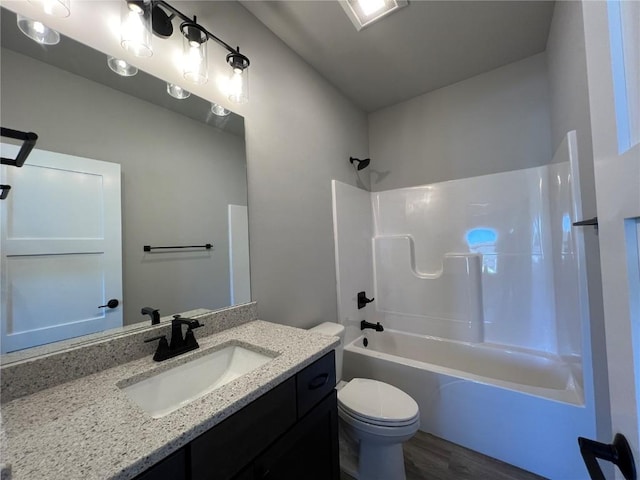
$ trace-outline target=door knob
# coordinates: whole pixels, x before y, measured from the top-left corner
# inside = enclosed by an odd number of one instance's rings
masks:
[[[589,474],[592,480],[605,480],[605,477],[598,463],[597,459],[605,460],[614,463],[620,470],[623,475],[625,480],[636,480],[637,476],[632,451],[624,435],[617,433],[612,444],[606,444],[602,443],[582,437],[578,437],[579,448]]]
[[[99,308],[106,308],[104,307],[111,309],[118,307],[119,303],[120,302],[116,299],[111,299],[106,303],[108,304],[97,307]]]

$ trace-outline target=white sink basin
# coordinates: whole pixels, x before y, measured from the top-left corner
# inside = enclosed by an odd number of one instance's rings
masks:
[[[130,385],[121,387],[129,398],[154,418],[160,418],[176,410],[198,398],[254,370],[270,361],[273,357],[236,345],[230,345],[182,364]]]

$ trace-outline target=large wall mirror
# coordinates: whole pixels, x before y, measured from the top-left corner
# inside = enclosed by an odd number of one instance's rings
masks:
[[[1,9],[0,121],[3,128],[34,132],[40,137],[22,169],[3,164],[0,183],[12,185],[7,199],[0,201],[2,212],[1,232],[2,350],[4,363],[27,352],[42,353],[43,345],[73,337],[77,343],[106,329],[105,335],[150,324],[150,317],[141,314],[142,307],[157,309],[163,317],[200,308],[213,310],[250,301],[246,168],[243,118],[233,113],[221,117],[213,112],[211,103],[194,95],[180,100],[168,95],[166,82],[140,71],[134,77],[117,76],[107,65],[107,56],[66,37],[51,47],[37,44],[18,31],[15,13]],[[19,143],[3,137],[3,157],[12,155]],[[106,255],[100,239],[120,250],[114,255]],[[119,215],[112,228],[107,218],[114,210]],[[113,309],[106,306],[112,298],[119,302]],[[97,277],[89,271],[95,267],[102,272]],[[106,279],[115,275],[115,287]]]

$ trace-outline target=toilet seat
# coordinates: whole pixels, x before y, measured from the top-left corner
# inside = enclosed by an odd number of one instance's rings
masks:
[[[356,420],[369,424],[387,427],[399,427],[411,425],[419,419],[419,409],[417,404],[411,397],[401,390],[386,383],[370,379],[355,378],[338,391],[338,405],[343,413]]]

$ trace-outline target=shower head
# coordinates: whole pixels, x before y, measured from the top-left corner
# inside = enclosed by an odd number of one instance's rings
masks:
[[[355,164],[354,167],[356,167],[358,171],[363,169],[367,167],[370,163],[370,159],[369,158],[365,159],[359,159],[352,157],[350,157],[350,163],[354,165],[354,162],[358,162],[357,167]]]

